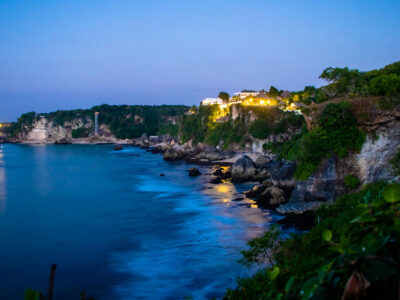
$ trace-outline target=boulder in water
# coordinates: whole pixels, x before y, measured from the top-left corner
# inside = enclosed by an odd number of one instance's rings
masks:
[[[254,176],[256,173],[256,167],[254,162],[251,158],[246,155],[244,155],[240,158],[233,164],[232,169],[232,180],[237,181],[241,181],[252,180]]]
[[[201,172],[195,167],[193,167],[189,169],[188,172],[190,177],[193,177],[201,175]]]
[[[66,138],[61,138],[63,139],[56,140],[54,144],[59,145],[63,145],[72,144],[72,141],[70,139]]]
[[[164,160],[168,161],[172,161],[180,159],[182,159],[187,156],[186,155],[184,152],[177,149],[172,148],[167,150],[166,150],[163,156]]]
[[[114,148],[115,151],[118,151],[123,150],[123,146],[121,145],[115,145]]]

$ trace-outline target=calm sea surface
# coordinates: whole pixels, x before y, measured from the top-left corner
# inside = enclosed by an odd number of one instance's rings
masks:
[[[207,176],[189,178],[186,170],[191,166],[183,163],[168,163],[163,161],[162,156],[149,153],[137,148],[129,147],[121,151],[114,151],[112,146],[49,145],[45,146],[7,145],[0,145],[0,299],[23,299],[24,289],[31,288],[43,291],[47,290],[50,267],[53,262],[57,264],[54,299],[79,299],[82,290],[96,299],[181,299],[185,296],[201,299],[221,297],[228,286],[234,287],[237,276],[250,272],[236,262],[240,257],[239,251],[245,248],[246,241],[261,234],[273,217],[262,211],[249,199],[231,201],[241,196],[238,192],[248,189],[249,185],[235,186],[229,183],[216,185],[208,184]],[[200,167],[202,174],[210,173],[209,167]]]

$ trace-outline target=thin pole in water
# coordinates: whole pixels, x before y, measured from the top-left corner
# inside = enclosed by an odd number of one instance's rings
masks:
[[[48,293],[48,300],[52,300],[53,289],[55,276],[55,271],[57,266],[56,264],[52,264],[51,268],[50,279]]]

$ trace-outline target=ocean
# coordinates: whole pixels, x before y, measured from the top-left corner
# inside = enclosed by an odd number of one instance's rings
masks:
[[[221,298],[227,287],[234,287],[237,276],[247,276],[251,271],[237,262],[249,239],[259,236],[276,218],[269,211],[260,209],[252,200],[244,197],[241,192],[250,188],[251,184],[234,185],[228,182],[216,185],[209,183],[210,166],[198,166],[203,175],[193,178],[189,177],[187,171],[192,165],[181,162],[165,162],[160,154],[152,154],[142,149],[127,146],[121,151],[114,151],[113,145],[25,145],[5,144],[0,147],[0,299],[23,299],[25,289],[33,288],[46,294],[51,263],[57,264],[53,299],[80,299],[80,292],[96,299],[182,299],[188,297],[199,299]]]

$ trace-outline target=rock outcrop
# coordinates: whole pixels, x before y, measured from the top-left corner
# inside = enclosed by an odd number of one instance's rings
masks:
[[[256,165],[252,159],[246,155],[244,155],[240,158],[233,164],[232,169],[232,180],[235,181],[244,181],[252,179],[256,173]]]
[[[343,191],[338,186],[337,182],[336,161],[337,160],[334,156],[329,159],[325,160],[317,170],[311,176],[308,180],[302,181],[297,182],[295,187],[290,198],[290,202],[299,202],[320,201],[331,202]]]
[[[390,161],[397,153],[400,147],[400,120],[395,120],[387,123],[380,127],[376,131],[376,140],[369,136],[363,146],[359,154],[355,155],[352,159],[357,167],[358,176],[362,183],[365,184],[381,180],[389,180],[393,178],[393,170]]]
[[[53,143],[59,145],[63,145],[72,144],[72,143],[71,139],[67,138],[64,138],[57,140]]]
[[[169,149],[167,150],[166,150],[163,156],[164,160],[169,161],[174,161],[180,159],[182,159],[186,157],[186,155],[184,151],[179,151],[176,149]]]
[[[201,172],[197,169],[199,168],[193,167],[189,169],[188,172],[189,176],[191,177],[195,177],[201,175]]]
[[[276,207],[281,204],[287,203],[292,193],[292,191],[295,185],[295,181],[293,178],[293,174],[295,167],[294,163],[282,160],[271,160],[269,161],[262,159],[263,163],[261,168],[261,159],[257,159],[259,167],[257,169],[257,175],[261,172],[265,172],[269,174],[267,179],[262,182],[261,184],[246,192],[245,193],[247,197],[255,198],[259,205],[270,208],[272,207]]]
[[[308,211],[314,210],[319,208],[323,203],[324,202],[312,201],[310,202],[305,202],[289,203],[280,205],[276,210],[278,213],[283,214],[302,214]]]

